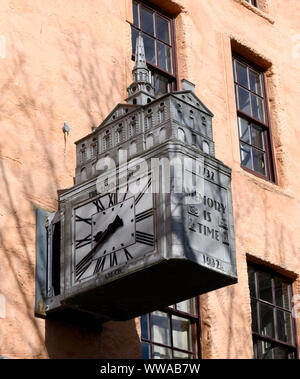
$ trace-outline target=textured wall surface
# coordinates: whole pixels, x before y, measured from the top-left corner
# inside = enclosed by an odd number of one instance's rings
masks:
[[[98,125],[117,103],[126,97],[126,88],[131,82],[131,0],[56,0],[51,1],[9,0],[0,3],[0,193],[0,355],[16,358],[72,358],[76,357],[105,358],[132,358],[141,357],[139,319],[121,323],[111,322],[104,324],[101,334],[57,321],[34,318],[35,264],[35,205],[50,211],[57,208],[57,190],[72,187],[75,170],[75,141],[90,133],[92,125]],[[175,17],[177,55],[179,80],[185,78],[195,83],[197,95],[214,114],[213,127],[216,157],[232,168],[232,182],[239,284],[201,296],[203,358],[252,358],[251,313],[247,274],[246,256],[257,259],[295,279],[300,271],[300,237],[299,228],[300,200],[299,118],[300,78],[300,1],[261,0],[262,9],[256,9],[243,0],[220,0],[216,1],[194,0],[153,0]],[[231,57],[231,47],[266,69],[274,155],[278,184],[274,184],[260,179],[244,171],[240,166],[240,160]],[[64,139],[62,127],[65,120],[71,128],[70,135]],[[297,292],[299,285],[297,280],[293,289]]]

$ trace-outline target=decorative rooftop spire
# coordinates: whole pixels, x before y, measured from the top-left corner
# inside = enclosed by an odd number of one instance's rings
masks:
[[[146,58],[143,39],[141,35],[139,35],[136,40],[135,63],[132,71],[133,77],[133,82],[128,88],[129,97],[125,100],[129,103],[143,105],[155,99],[154,93],[154,89],[152,84],[152,80],[151,71],[147,68]]]
[[[151,83],[151,75],[150,71],[147,66],[143,39],[141,35],[139,35],[136,40],[135,60],[135,64],[132,73],[133,71],[133,81],[136,82],[140,82]]]
[[[148,69],[147,67],[145,53],[144,44],[143,39],[141,35],[139,35],[136,40],[135,61],[134,70],[137,69],[141,68],[144,69]]]

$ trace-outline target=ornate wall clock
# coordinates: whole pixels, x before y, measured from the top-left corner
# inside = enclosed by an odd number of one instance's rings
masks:
[[[151,177],[149,176],[144,187],[138,192],[134,194],[130,192],[130,186],[117,187],[115,192],[110,192],[96,197],[74,208],[73,245],[74,252],[73,261],[73,279],[74,283],[87,279],[123,265],[139,257],[149,254],[154,250],[155,242],[154,209],[153,196],[151,192]]]
[[[231,169],[215,158],[212,124],[213,115],[195,94],[195,86],[183,78],[180,90],[155,98],[150,75],[146,62],[142,37],[137,39],[136,55],[137,59],[133,71],[133,83],[128,89],[129,96],[124,104],[118,104],[99,126],[76,143],[77,164],[74,186],[60,193],[59,199],[60,209],[48,224],[48,248],[46,260],[45,238],[36,264],[41,270],[36,277],[44,279],[38,284],[37,304],[44,299],[43,288],[48,288],[45,301],[49,312],[75,311],[117,320],[126,320],[237,282],[231,185]],[[117,172],[117,181],[99,190],[96,183],[103,178],[97,170],[97,165],[104,171],[101,160],[107,158],[113,161]],[[183,173],[195,179],[201,184],[189,190],[175,191],[173,184]],[[127,172],[128,165],[135,173],[140,161],[147,162],[138,186],[132,187],[134,175]],[[161,168],[159,160],[170,162],[181,162],[179,166],[185,168],[178,173],[174,167],[167,173]],[[202,163],[197,169],[194,163],[200,159]],[[185,162],[191,160],[190,166],[186,167]],[[161,191],[165,185],[170,191]],[[159,190],[152,194],[151,187]],[[152,167],[153,160],[159,164]],[[48,279],[41,273],[47,272]]]

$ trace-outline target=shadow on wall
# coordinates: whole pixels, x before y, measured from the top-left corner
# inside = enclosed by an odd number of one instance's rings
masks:
[[[55,79],[51,82],[37,81],[36,74],[28,62],[32,62],[30,50],[22,51],[18,48],[20,41],[10,40],[14,58],[9,57],[6,80],[1,87],[0,114],[0,188],[2,195],[0,201],[0,277],[1,291],[11,295],[6,297],[7,307],[7,319],[2,322],[0,353],[13,358],[99,358],[140,358],[141,348],[135,320],[125,322],[108,322],[103,324],[101,333],[74,326],[65,322],[51,319],[43,320],[34,317],[35,263],[35,206],[54,211],[57,207],[57,191],[68,182],[71,187],[75,157],[75,146],[65,155],[62,130],[63,120],[72,117],[74,106],[87,124],[72,132],[79,138],[91,131],[91,126],[98,125],[107,112],[114,107],[113,98],[120,98],[120,79],[112,68],[109,77],[101,66],[101,50],[94,39],[92,29],[89,36],[85,32],[83,41],[81,32],[73,30],[73,34],[68,33],[65,43],[69,47],[63,46],[61,37],[56,45],[57,53],[53,58],[57,67],[61,67],[60,80]],[[66,117],[57,111],[61,95],[65,93]],[[41,66],[51,71],[41,54]],[[120,64],[118,72],[124,71]],[[19,342],[12,344],[11,339]],[[68,103],[73,108],[68,110]],[[89,51],[88,57],[84,52]]]
[[[141,343],[136,330],[135,320],[131,320],[124,322],[118,322],[110,321],[102,324],[101,331],[94,331],[88,328],[73,326],[69,323],[51,319],[46,320],[46,331],[45,340],[46,348],[50,358],[64,358],[71,359],[75,358],[94,359],[136,359],[141,358]]]

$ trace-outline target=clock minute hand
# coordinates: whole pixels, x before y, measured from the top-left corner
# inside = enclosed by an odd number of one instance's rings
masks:
[[[117,215],[114,221],[108,225],[108,226],[104,232],[98,232],[94,238],[95,241],[96,239],[96,244],[93,248],[76,266],[75,271],[77,279],[81,277],[81,276],[86,270],[89,266],[90,265],[99,245],[111,234],[113,234],[119,227],[123,226],[123,220]]]

